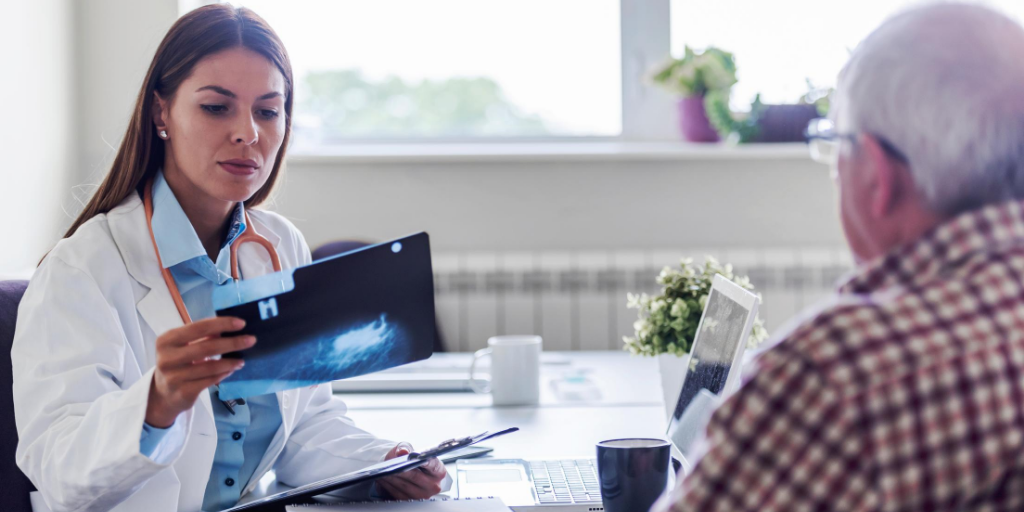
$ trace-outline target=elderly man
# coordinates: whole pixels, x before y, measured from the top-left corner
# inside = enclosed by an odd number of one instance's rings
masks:
[[[758,357],[752,376],[712,417],[698,465],[654,509],[678,511],[798,510],[915,511],[1024,509],[1024,29],[1003,15],[978,6],[942,4],[913,9],[888,20],[859,45],[840,76],[834,112],[835,130],[819,130],[816,137],[831,141],[843,229],[858,266],[832,301],[794,324]]]

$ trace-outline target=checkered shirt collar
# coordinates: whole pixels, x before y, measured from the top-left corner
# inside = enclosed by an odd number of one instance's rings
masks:
[[[863,268],[856,271],[840,285],[839,292],[843,294],[865,294],[879,291],[896,286],[912,288],[927,282],[960,263],[973,254],[994,251],[1013,246],[1024,245],[1024,201],[1015,200],[985,207],[962,214],[932,229],[919,239],[867,264]]]

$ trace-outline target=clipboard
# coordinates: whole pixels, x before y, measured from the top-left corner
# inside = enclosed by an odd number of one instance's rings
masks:
[[[221,512],[279,512],[286,505],[312,502],[312,497],[374,480],[378,478],[391,475],[416,468],[426,463],[429,459],[438,457],[452,451],[494,438],[518,431],[517,426],[496,432],[485,432],[479,435],[447,440],[432,448],[421,452],[415,452],[370,466],[361,470],[322,480],[227,509]]]
[[[428,358],[432,353],[437,331],[429,237],[423,232],[316,261],[307,265],[249,279],[232,280],[214,289],[212,299],[217,316],[235,316],[247,321],[243,329],[226,335],[252,334],[258,341],[252,348],[222,356],[244,359],[246,364],[221,382],[218,393],[222,401],[243,398],[358,376]]]

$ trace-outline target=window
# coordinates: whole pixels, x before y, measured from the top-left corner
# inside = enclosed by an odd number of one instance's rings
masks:
[[[345,0],[241,0],[233,3],[251,8],[271,24],[286,44],[293,62],[297,92],[294,119],[296,144],[326,145],[353,139],[384,139],[618,136],[622,132],[619,15],[619,0]]]
[[[685,44],[697,49],[713,45],[733,53],[736,59],[738,83],[732,89],[732,105],[734,109],[748,110],[753,97],[760,92],[764,103],[793,103],[808,91],[808,80],[817,88],[833,87],[838,74],[854,46],[889,16],[921,2],[904,0],[861,0],[857,2],[823,2],[819,0],[774,0],[769,2],[750,0],[719,0],[713,1],[671,0],[672,53],[680,56]],[[1020,20],[1024,14],[1024,3],[1017,0],[1000,0],[986,4]]]
[[[255,10],[275,28],[289,49],[296,76],[295,145],[300,151],[352,142],[580,140],[679,140],[672,97],[645,84],[644,75],[670,53],[681,55],[685,44],[698,49],[713,45],[735,53],[739,81],[733,89],[732,108],[745,111],[759,92],[764,103],[791,103],[799,100],[811,84],[821,90],[832,86],[851,49],[889,15],[919,2],[911,0],[863,0],[859,2],[824,2],[813,0],[302,0],[230,0]],[[1024,16],[1024,1],[994,0],[986,3],[1021,20]],[[209,0],[180,0],[183,9]]]

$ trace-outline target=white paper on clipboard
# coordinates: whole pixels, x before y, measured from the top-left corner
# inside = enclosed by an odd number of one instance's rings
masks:
[[[252,512],[279,511],[283,506],[307,501],[316,496],[374,480],[378,478],[410,470],[427,463],[430,458],[439,456],[449,452],[519,430],[513,427],[496,432],[485,432],[479,435],[448,440],[433,448],[388,460],[351,473],[326,479],[269,496],[227,509],[221,512]]]

